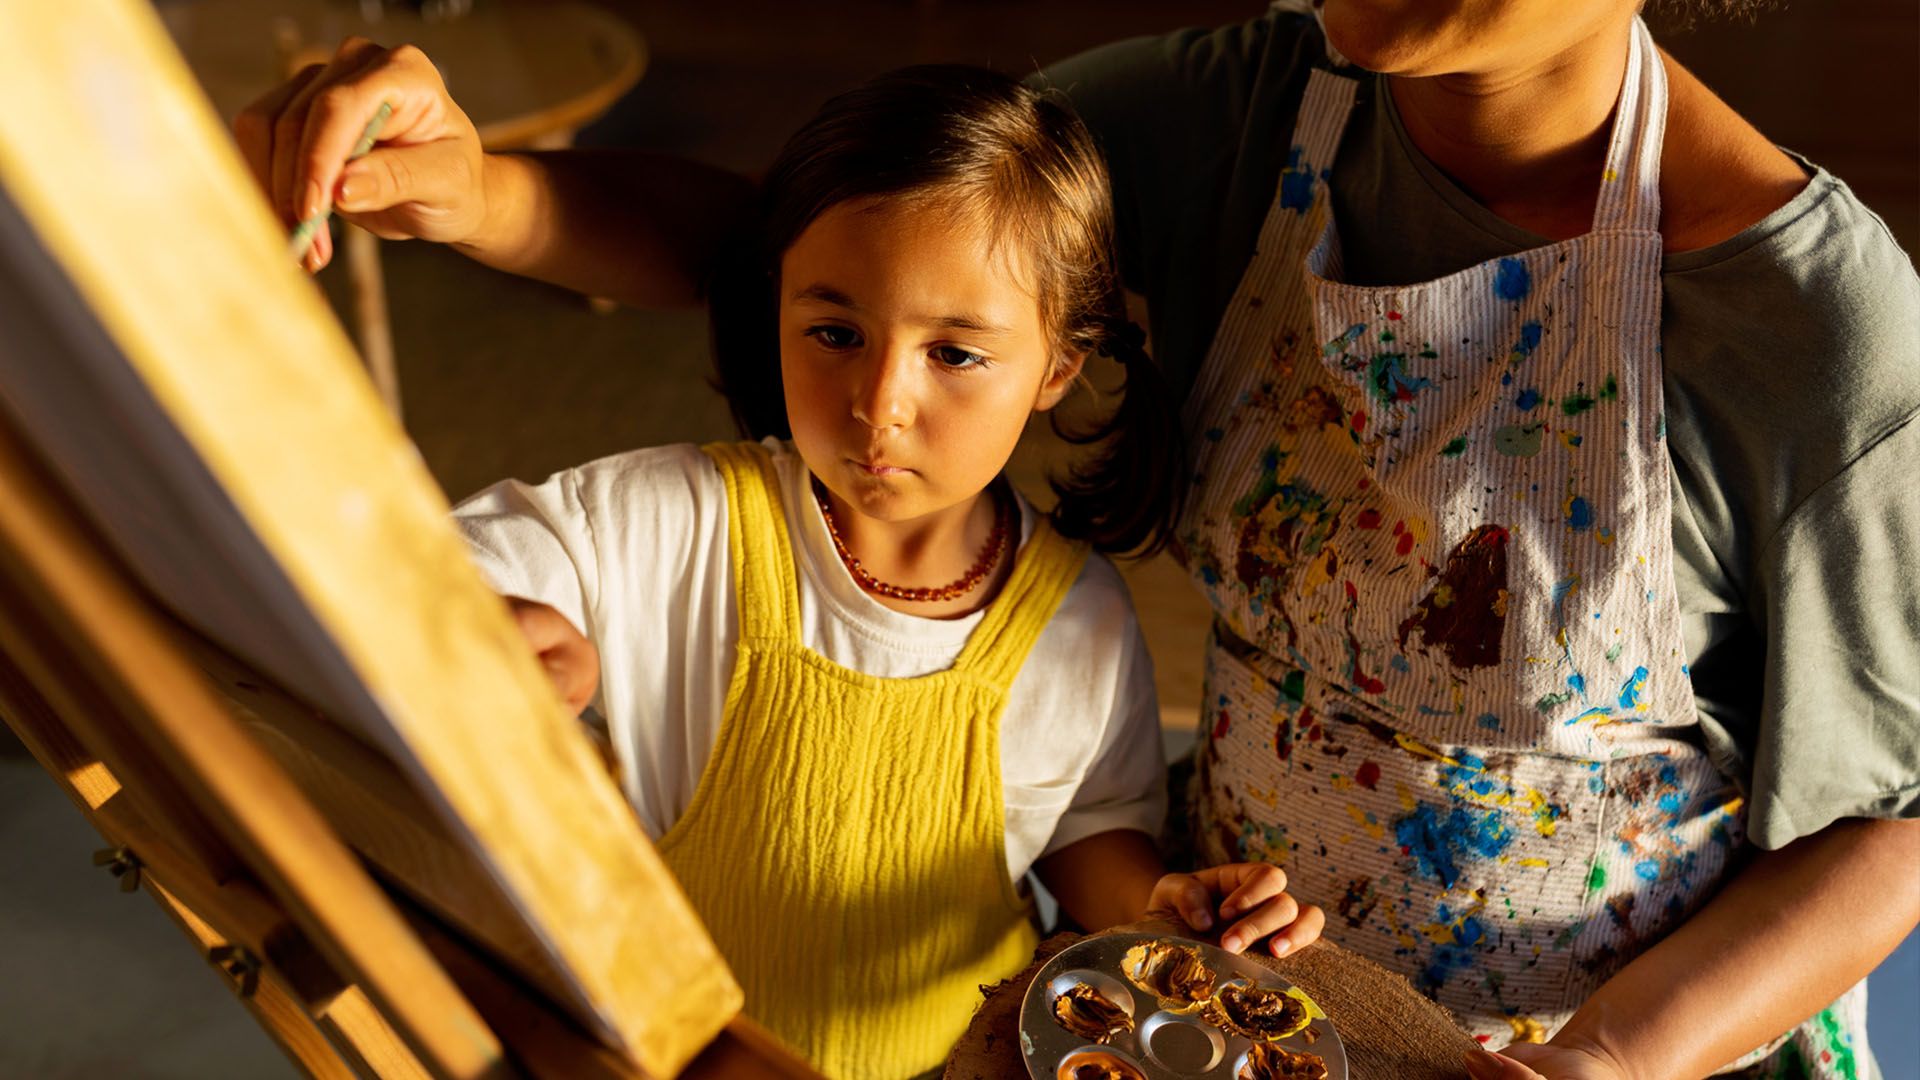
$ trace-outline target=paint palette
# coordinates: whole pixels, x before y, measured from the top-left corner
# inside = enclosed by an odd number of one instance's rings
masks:
[[[1118,933],[1086,938],[1055,955],[1038,971],[1024,998],[1020,1016],[1020,1045],[1033,1080],[1230,1080],[1348,1080],[1344,1049],[1330,1022],[1305,994],[1267,968],[1204,943],[1165,935]]]

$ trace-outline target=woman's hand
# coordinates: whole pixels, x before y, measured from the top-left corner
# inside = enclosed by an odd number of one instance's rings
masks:
[[[280,218],[289,228],[331,204],[347,220],[387,239],[417,237],[452,244],[470,239],[486,220],[482,148],[474,124],[451,99],[437,70],[422,51],[409,45],[389,50],[363,38],[348,38],[327,64],[310,66],[242,111],[233,124],[240,149]],[[349,164],[346,159],[383,101],[393,107],[374,151]],[[331,237],[322,229],[304,265],[316,271],[332,257]]]
[[[507,598],[513,615],[523,635],[548,674],[562,700],[572,714],[578,715],[592,699],[597,689],[600,664],[597,648],[553,607],[515,598]]]
[[[1600,1052],[1549,1043],[1545,1044],[1516,1044],[1496,1055],[1479,1049],[1468,1053],[1466,1063],[1469,1074],[1476,1080],[1627,1080],[1627,1074],[1609,1058]]]
[[[1326,918],[1320,907],[1300,904],[1284,891],[1287,879],[1283,870],[1266,863],[1233,863],[1205,869],[1191,874],[1167,873],[1154,886],[1149,901],[1149,914],[1170,914],[1200,932],[1210,931],[1215,925],[1213,900],[1222,897],[1218,910],[1220,921],[1237,920],[1221,934],[1221,948],[1236,954],[1271,934],[1268,949],[1278,958],[1318,940]]]

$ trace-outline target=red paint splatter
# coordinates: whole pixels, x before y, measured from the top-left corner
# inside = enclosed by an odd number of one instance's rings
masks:
[[[1353,413],[1351,421],[1351,427],[1356,432],[1364,430],[1369,415],[1363,410]]]
[[[1401,533],[1395,547],[1396,554],[1403,557],[1410,553],[1414,544],[1414,537],[1411,531]]]
[[[1363,530],[1376,530],[1381,526],[1382,517],[1378,510],[1373,508],[1365,508],[1357,517],[1355,523],[1356,527]]]
[[[1376,762],[1369,761],[1360,765],[1355,775],[1355,782],[1368,790],[1375,790],[1381,775],[1381,768]]]
[[[1391,321],[1399,321],[1402,319],[1402,315],[1396,311],[1389,311],[1386,316]]]
[[[1364,490],[1370,487],[1371,483],[1370,477],[1361,477],[1355,486],[1360,490]]]
[[[1386,688],[1384,682],[1374,677],[1356,673],[1355,685],[1362,691],[1369,694],[1382,694]]]
[[[1223,737],[1228,733],[1231,723],[1230,714],[1225,710],[1221,710],[1218,714],[1212,733],[1212,738],[1219,739]]]

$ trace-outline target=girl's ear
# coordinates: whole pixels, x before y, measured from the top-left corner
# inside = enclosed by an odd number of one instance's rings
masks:
[[[1051,410],[1063,399],[1082,372],[1087,354],[1083,352],[1062,353],[1054,364],[1052,369],[1041,385],[1034,406],[1034,411],[1043,412]]]

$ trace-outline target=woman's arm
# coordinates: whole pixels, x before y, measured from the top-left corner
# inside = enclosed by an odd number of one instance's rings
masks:
[[[1693,917],[1618,973],[1593,994],[1548,1045],[1511,1047],[1505,1055],[1528,1065],[1531,1071],[1487,1057],[1474,1065],[1475,1076],[1647,1080],[1705,1076],[1820,1011],[1876,967],[1920,921],[1920,822],[1846,819],[1773,852],[1763,852]]]
[[[449,95],[430,59],[411,45],[390,50],[358,38],[347,40],[329,63],[310,67],[246,108],[235,121],[235,139],[276,212],[289,227],[333,201],[343,217],[386,238],[420,238],[448,244],[493,267],[643,306],[689,306],[696,303],[712,262],[751,199],[752,184],[743,177],[694,162],[635,152],[567,152],[521,155],[484,154],[474,125]],[[393,109],[373,152],[348,165],[346,157],[383,101]],[[315,271],[331,258],[331,238],[322,230],[306,263]]]

